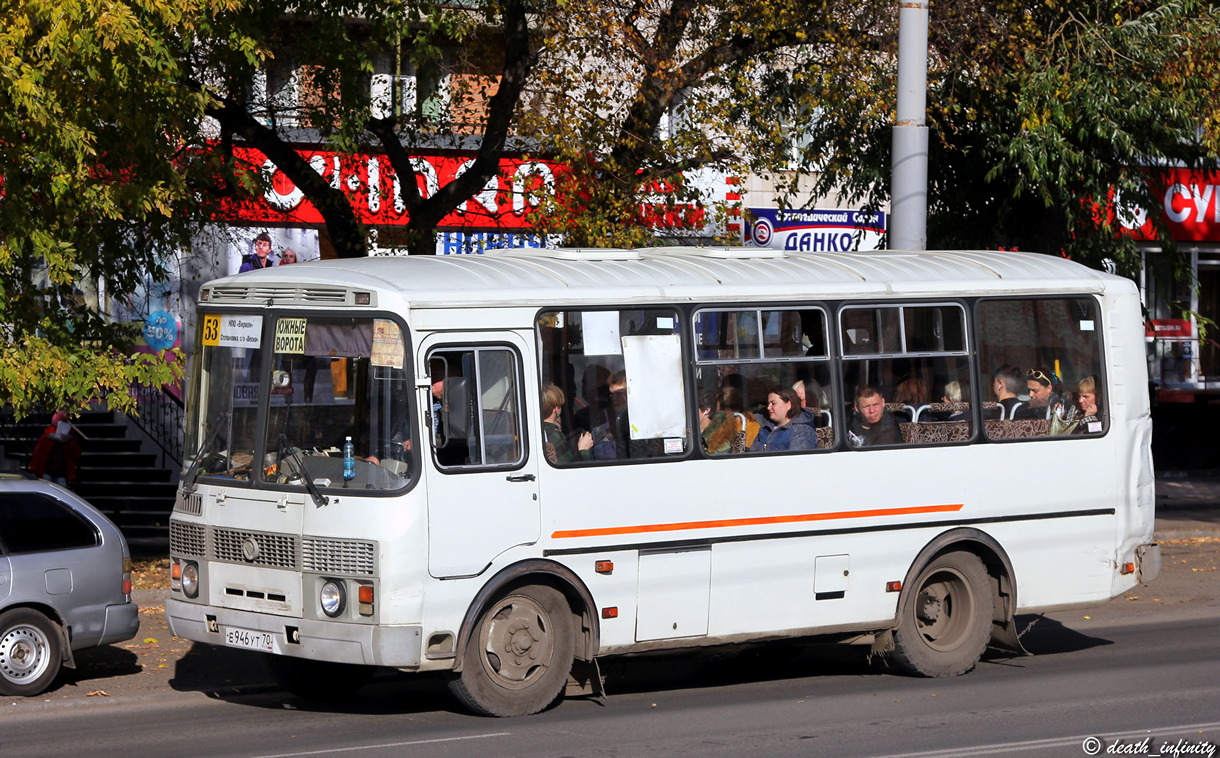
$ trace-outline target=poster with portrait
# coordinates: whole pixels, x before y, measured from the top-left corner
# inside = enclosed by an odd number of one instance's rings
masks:
[[[263,228],[252,227],[242,230],[232,230],[235,234],[229,248],[227,273],[234,274],[252,270],[312,261],[320,258],[319,236],[317,230],[304,228]]]

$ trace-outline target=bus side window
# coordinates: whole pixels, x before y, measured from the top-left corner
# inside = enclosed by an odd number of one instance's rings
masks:
[[[542,387],[555,384],[565,398],[557,424],[551,424],[546,434],[562,436],[568,444],[557,447],[579,452],[583,435],[589,434],[593,443],[587,454],[562,455],[550,461],[554,465],[583,465],[606,461],[655,460],[683,455],[690,449],[688,405],[680,320],[676,311],[668,308],[568,311],[543,311],[538,318]]]
[[[524,459],[524,444],[520,434],[522,409],[519,358],[510,348],[498,346],[482,346],[471,348],[437,350],[429,355],[428,363],[433,381],[430,414],[433,453],[438,467],[445,468],[494,467],[516,465]]]
[[[735,455],[746,453],[827,450],[834,446],[839,418],[831,394],[832,380],[826,310],[814,307],[763,308],[701,309],[694,314],[693,329],[696,352],[697,391],[700,409],[699,434],[704,453],[712,456]],[[794,399],[795,414],[785,425],[793,430],[771,437],[781,422],[771,417],[768,401],[777,393]],[[797,425],[810,427],[813,433],[796,429]]]
[[[1104,434],[1108,426],[1099,311],[1094,299],[1087,297],[982,300],[976,308],[980,370],[991,401],[997,402],[997,412],[988,418],[984,431],[989,439],[1005,440]]]
[[[924,445],[969,442],[975,434],[971,407],[976,401],[967,348],[965,309],[958,303],[915,304],[847,306],[840,313],[840,340],[845,393],[846,435],[850,448],[904,445]]]

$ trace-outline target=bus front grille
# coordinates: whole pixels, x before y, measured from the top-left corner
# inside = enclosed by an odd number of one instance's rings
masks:
[[[375,568],[375,552],[373,543],[360,541],[304,537],[302,548],[302,570],[316,572],[355,575],[373,575]]]
[[[175,555],[204,556],[206,549],[206,534],[204,525],[174,521],[170,522],[170,552]]]
[[[297,539],[291,535],[263,533],[221,528],[215,528],[212,533],[212,557],[217,560],[238,563],[244,563],[277,568],[297,569],[298,565],[297,556]]]

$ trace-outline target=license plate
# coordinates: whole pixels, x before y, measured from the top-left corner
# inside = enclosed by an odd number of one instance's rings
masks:
[[[262,651],[274,652],[274,636],[269,632],[249,630],[236,627],[225,627],[225,643],[230,646]]]

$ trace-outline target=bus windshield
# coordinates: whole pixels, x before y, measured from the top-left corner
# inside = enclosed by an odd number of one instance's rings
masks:
[[[390,490],[401,488],[407,482],[413,442],[407,418],[410,388],[403,331],[398,322],[381,318],[357,318],[278,313],[274,315],[207,314],[201,318],[199,358],[192,376],[191,403],[196,424],[188,430],[187,451],[195,451],[188,477],[218,477],[260,485],[305,487],[305,477],[319,488]],[[345,470],[343,448],[349,436],[353,444],[356,467]]]

